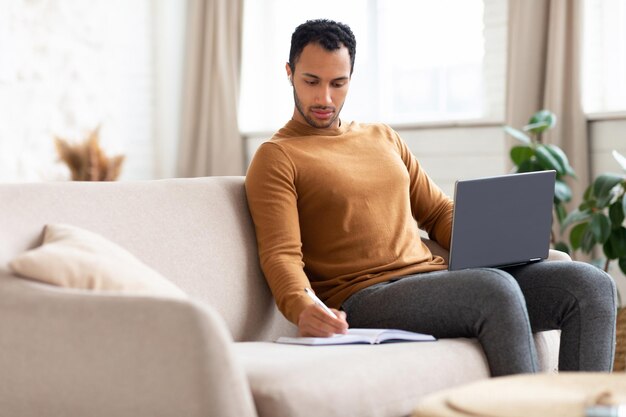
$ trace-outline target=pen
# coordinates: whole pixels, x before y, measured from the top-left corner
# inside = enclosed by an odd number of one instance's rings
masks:
[[[309,289],[308,288],[304,288],[304,290],[309,297],[319,306],[327,313],[331,316],[336,319],[338,318],[318,297]]]

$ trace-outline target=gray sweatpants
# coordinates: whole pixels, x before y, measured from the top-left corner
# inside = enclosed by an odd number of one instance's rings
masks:
[[[536,372],[538,368],[532,332],[555,329],[561,329],[559,360],[559,371],[611,371],[615,345],[616,298],[615,284],[610,276],[594,266],[580,262],[546,261],[503,269],[485,268],[456,271],[438,271],[407,276],[360,290],[345,301],[342,306],[351,327],[396,328],[430,334],[439,338],[476,337],[482,345],[493,376]]]

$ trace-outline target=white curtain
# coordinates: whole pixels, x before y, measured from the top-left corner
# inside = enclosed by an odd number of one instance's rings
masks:
[[[241,48],[243,12],[243,0],[189,0],[186,39],[186,57],[184,74],[182,128],[177,170],[179,176],[190,177],[220,175],[244,175],[244,157],[242,139],[239,133],[237,118],[240,76]]]
[[[557,145],[564,150],[578,176],[578,180],[568,181],[574,194],[570,209],[579,204],[583,193],[589,182],[590,169],[589,148],[587,137],[587,121],[582,109],[581,96],[581,64],[582,0],[509,0],[509,25],[506,123],[518,128],[526,124],[530,116],[538,110],[547,109],[555,113],[558,118],[557,126],[544,136],[545,142]]]

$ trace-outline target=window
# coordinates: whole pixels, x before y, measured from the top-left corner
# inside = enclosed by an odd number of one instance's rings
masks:
[[[622,112],[626,111],[626,0],[585,0],[583,12],[583,52],[582,56],[583,82],[583,106],[586,113]]]
[[[506,67],[507,0],[368,0],[317,1],[312,12],[309,7],[311,3],[291,0],[269,0],[262,2],[250,0],[245,3],[240,119],[240,129],[245,132],[268,132],[282,126],[293,111],[292,93],[284,68],[288,55],[291,34],[297,25],[309,19],[326,18],[348,23],[357,37],[357,52],[351,89],[343,111],[345,120],[380,121],[392,124],[410,124],[420,122],[477,119],[502,120],[504,112]]]

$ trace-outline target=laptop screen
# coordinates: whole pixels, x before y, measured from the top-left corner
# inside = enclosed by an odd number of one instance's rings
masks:
[[[456,183],[449,270],[483,267],[494,267],[514,265],[544,259],[548,256],[552,223],[552,212],[556,171],[541,171],[459,181]]]

